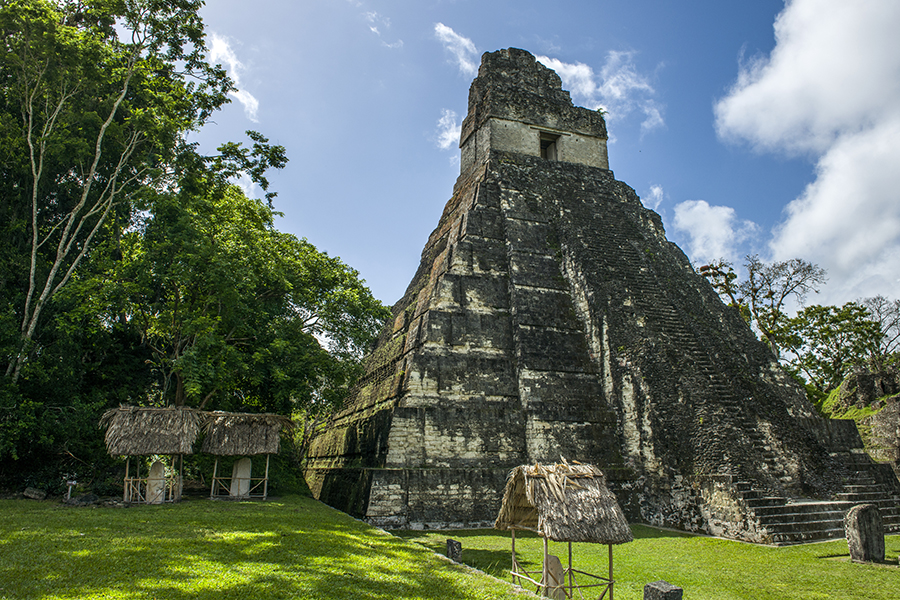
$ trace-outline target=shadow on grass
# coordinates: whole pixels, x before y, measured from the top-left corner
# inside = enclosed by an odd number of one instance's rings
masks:
[[[364,524],[299,497],[282,503],[223,503],[198,501],[160,507],[144,506],[121,509],[104,508],[72,510],[45,505],[41,510],[11,511],[12,505],[0,506],[0,597],[117,598],[221,599],[226,598],[420,598],[473,597],[458,568],[436,568],[436,558],[420,548],[367,528]]]

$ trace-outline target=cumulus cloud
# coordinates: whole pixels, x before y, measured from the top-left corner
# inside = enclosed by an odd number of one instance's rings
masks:
[[[608,113],[610,119],[621,119],[635,112],[643,114],[641,128],[644,133],[665,125],[663,116],[664,108],[654,97],[655,91],[648,77],[640,73],[634,64],[634,52],[610,51],[598,74],[591,67],[583,63],[566,63],[558,59],[541,56],[536,57],[541,63],[557,72],[563,83],[563,87],[570,91],[576,103],[592,109],[602,109]]]
[[[656,211],[664,199],[665,195],[662,186],[656,185],[652,185],[650,189],[650,193],[648,198],[646,198],[646,205]]]
[[[452,55],[462,74],[469,76],[476,76],[479,64],[479,58],[477,50],[473,42],[469,39],[456,33],[453,29],[441,23],[437,23],[434,28],[435,34],[438,39]]]
[[[461,123],[456,112],[448,109],[442,109],[442,117],[438,120],[435,141],[438,147],[443,150],[447,150],[458,146],[461,132]]]
[[[220,64],[224,66],[236,87],[240,88],[240,81],[241,75],[245,68],[234,52],[228,39],[215,33],[211,33],[209,40],[210,61],[214,64]],[[246,117],[253,122],[258,122],[257,116],[259,105],[258,100],[249,92],[242,89],[228,93],[233,97],[243,106]]]
[[[900,56],[900,38],[895,31],[900,19],[900,3],[872,0],[849,3],[841,0],[792,0],[775,21],[776,46],[768,57],[757,57],[741,66],[735,86],[715,106],[717,132],[723,139],[746,140],[759,150],[810,155],[817,161],[815,180],[786,208],[783,222],[776,228],[770,246],[774,259],[801,257],[829,270],[829,301],[842,302],[860,295],[900,295],[900,274],[896,263],[900,245]]]
[[[388,42],[383,39],[381,28],[388,29],[391,27],[391,23],[390,19],[374,11],[369,11],[364,14],[364,16],[369,25],[369,30],[378,36],[383,46],[390,48],[399,48],[403,47],[403,42],[401,38],[393,42]]]
[[[257,184],[252,180],[249,174],[243,172],[229,181],[238,186],[248,198],[259,198],[261,194],[261,190]]]
[[[674,228],[688,235],[688,254],[693,261],[700,263],[707,263],[719,258],[724,258],[731,262],[738,262],[737,249],[739,245],[754,236],[758,231],[758,226],[750,221],[740,221],[737,217],[734,209],[726,206],[712,206],[703,200],[689,200],[674,206]]]

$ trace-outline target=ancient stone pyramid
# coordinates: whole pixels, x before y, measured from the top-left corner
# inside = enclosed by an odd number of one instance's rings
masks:
[[[461,174],[406,294],[393,308],[394,321],[383,334],[355,393],[310,446],[305,474],[315,496],[334,506],[386,527],[489,526],[497,515],[507,474],[518,464],[575,460],[600,466],[629,519],[757,541],[786,542],[839,535],[843,504],[870,498],[896,510],[897,478],[862,455],[854,424],[825,422],[807,401],[802,387],[785,374],[734,309],[726,307],[677,246],[667,240],[659,215],[643,206],[632,188],[616,180],[608,167],[605,123],[601,113],[574,106],[557,75],[524,50],[510,49],[485,54],[470,91],[468,112],[461,133]],[[796,533],[796,520],[829,523]]]

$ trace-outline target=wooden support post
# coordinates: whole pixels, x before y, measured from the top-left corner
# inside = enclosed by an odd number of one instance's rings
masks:
[[[519,579],[514,576],[517,572],[517,568],[515,543],[515,529],[511,529],[511,535],[512,557],[512,571],[514,575],[512,579],[514,583],[518,583]]]
[[[572,568],[572,543],[570,540],[568,543],[568,559],[569,581],[569,588],[570,586],[569,594],[569,598],[574,598],[573,592],[574,586],[574,580]]]
[[[548,549],[548,539],[545,535],[543,538],[543,567],[542,584],[543,584],[541,596],[548,596],[548,581],[549,577],[548,558],[549,554]]]
[[[266,461],[265,476],[264,483],[263,500],[267,500],[267,492],[268,480],[269,466],[270,454],[266,454]]]
[[[183,482],[183,455],[179,453],[178,459],[179,463],[179,467],[177,476],[176,487],[176,501],[181,501]]]
[[[124,482],[123,497],[123,502],[130,502],[130,486],[131,484],[129,478],[130,456],[126,458],[126,470]]]
[[[217,474],[217,470],[219,459],[218,455],[215,460],[214,466],[214,470],[212,478],[211,487],[211,493],[210,498],[213,499],[215,495],[217,483],[217,479],[216,478]]]
[[[613,572],[613,548],[612,544],[608,544],[609,556],[608,560],[609,572],[609,600],[613,600],[614,585]]]

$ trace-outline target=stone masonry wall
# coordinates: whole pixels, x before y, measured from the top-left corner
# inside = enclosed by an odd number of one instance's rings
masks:
[[[736,311],[724,306],[706,279],[696,274],[680,249],[666,239],[660,216],[644,207],[632,189],[595,165],[540,158],[539,150],[513,151],[492,146],[490,124],[498,119],[566,131],[595,140],[607,139],[601,114],[572,105],[557,76],[524,51],[512,49],[486,54],[470,92],[469,114],[462,125],[463,169],[439,223],[423,250],[420,266],[367,364],[366,374],[346,406],[333,415],[326,430],[312,442],[305,473],[313,493],[325,502],[386,527],[484,526],[496,518],[507,473],[520,464],[564,459],[593,463],[603,470],[630,520],[752,540],[761,538],[760,527],[735,491],[736,482],[754,482],[755,488],[795,497],[827,497],[839,489],[846,470],[832,455],[836,435],[808,404],[801,386],[784,374],[767,348],[756,339]]]

